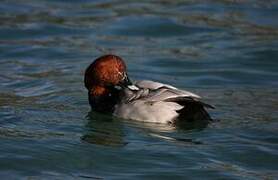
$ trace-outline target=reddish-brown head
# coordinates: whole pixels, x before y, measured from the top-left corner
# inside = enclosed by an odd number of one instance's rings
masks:
[[[109,87],[118,86],[116,85],[121,85],[121,83],[130,83],[126,73],[126,66],[124,62],[120,57],[113,55],[105,55],[98,58],[86,69],[85,76],[84,80],[85,86],[93,95],[100,95],[106,93]]]

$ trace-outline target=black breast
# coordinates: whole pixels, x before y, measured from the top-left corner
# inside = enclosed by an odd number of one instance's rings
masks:
[[[114,110],[115,106],[119,100],[119,91],[116,89],[112,89],[109,94],[107,94],[100,96],[95,97],[88,93],[89,101],[89,102],[91,106],[92,110],[99,112],[106,113],[112,113]]]

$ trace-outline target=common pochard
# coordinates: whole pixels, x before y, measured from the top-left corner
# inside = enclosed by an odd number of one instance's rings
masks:
[[[212,106],[200,101],[200,96],[190,92],[176,88],[170,85],[148,80],[133,82],[130,80],[127,74],[127,69],[123,59],[115,55],[105,55],[98,58],[86,69],[84,81],[85,85],[88,90],[89,103],[94,111],[105,113],[109,113],[115,116],[126,119],[148,122],[175,124],[181,121],[208,121],[212,120],[205,108],[213,108]]]

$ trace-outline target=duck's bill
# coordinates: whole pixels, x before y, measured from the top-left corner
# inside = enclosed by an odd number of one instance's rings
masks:
[[[127,88],[131,90],[139,90],[139,88],[131,82],[131,80],[127,77],[129,76],[125,75],[123,80],[119,83],[119,86],[123,88]]]
[[[126,87],[129,88],[127,89],[133,90],[136,91],[134,90],[138,91],[140,89],[135,85],[130,85]]]

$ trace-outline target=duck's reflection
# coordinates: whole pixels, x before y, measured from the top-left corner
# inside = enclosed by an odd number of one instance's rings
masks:
[[[132,133],[133,131],[140,132],[137,136],[153,137],[165,140],[176,141],[184,143],[189,143],[200,144],[200,142],[194,143],[196,141],[187,137],[184,137],[184,133],[189,133],[193,131],[199,131],[207,127],[208,122],[200,121],[196,121],[179,123],[174,125],[153,123],[147,123],[135,121],[119,119],[109,115],[105,115],[92,111],[86,115],[87,122],[86,126],[87,130],[85,134],[81,139],[89,143],[107,146],[124,146],[128,144],[126,132]]]
[[[175,127],[180,130],[188,131],[191,130],[195,130],[199,131],[204,129],[210,124],[208,123],[212,123],[211,121],[207,120],[195,120],[193,121],[180,121],[175,124]]]
[[[115,117],[110,116],[101,114],[96,112],[91,111],[86,115],[87,122],[86,126],[87,130],[86,134],[82,136],[82,140],[87,142],[89,143],[101,145],[114,146],[123,146],[127,144],[123,139],[124,135],[123,126],[120,120],[115,118]]]

